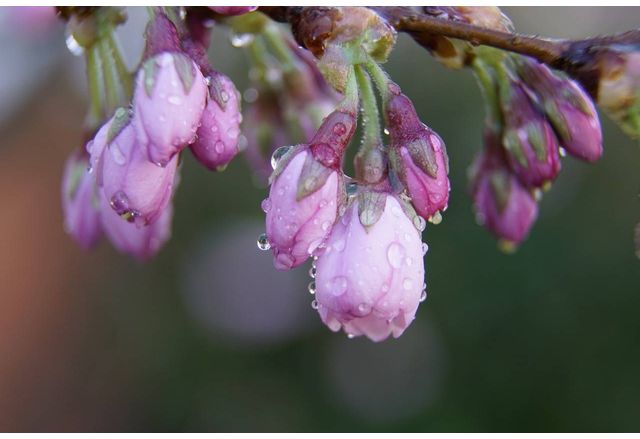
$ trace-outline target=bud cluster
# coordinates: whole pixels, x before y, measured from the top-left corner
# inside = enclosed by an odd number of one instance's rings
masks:
[[[584,90],[574,81],[529,58],[516,55],[507,56],[489,50],[478,53],[473,65],[487,101],[488,111],[484,137],[485,149],[476,160],[473,168],[471,186],[478,222],[483,224],[499,238],[505,249],[512,249],[525,239],[536,217],[537,207],[535,202],[541,193],[541,189],[548,190],[561,168],[561,156],[567,153],[579,159],[590,162],[597,161],[602,155],[602,136],[599,120],[593,103]]]

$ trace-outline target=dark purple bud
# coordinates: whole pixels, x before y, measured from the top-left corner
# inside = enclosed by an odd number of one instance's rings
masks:
[[[496,143],[496,138],[491,135],[485,135],[486,148],[476,157],[470,173],[471,190],[477,221],[501,240],[504,248],[513,248],[522,242],[527,236],[537,217],[538,208],[535,200],[530,191],[524,187],[511,171],[504,157],[504,152]]]
[[[537,108],[532,100],[533,93],[523,84],[511,80],[508,87],[504,87],[501,91],[501,100],[504,123],[502,142],[507,154],[508,161],[514,172],[526,187],[542,187],[554,180],[561,168],[558,141],[551,126],[541,111]]]
[[[390,157],[391,165],[406,188],[414,207],[420,216],[437,223],[440,219],[440,213],[447,208],[450,186],[448,178],[448,160],[443,140],[436,133],[420,121],[413,105],[409,98],[403,94],[392,95],[387,106],[387,114],[388,126],[391,137],[391,146]]]
[[[519,68],[519,74],[529,87],[535,91],[540,100],[546,115],[553,127],[562,147],[570,154],[580,159],[592,162],[596,161],[602,156],[602,135],[598,115],[591,99],[583,89],[574,81],[553,72],[546,66],[528,58],[523,58]]]

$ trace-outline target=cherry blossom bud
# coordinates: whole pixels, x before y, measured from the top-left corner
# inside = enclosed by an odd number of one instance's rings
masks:
[[[364,335],[374,341],[382,341],[390,335],[398,338],[413,320],[423,292],[424,269],[422,246],[419,232],[404,212],[399,201],[390,194],[380,193],[373,197],[381,201],[381,215],[372,225],[364,226],[361,221],[360,206],[362,198],[357,196],[333,228],[326,242],[326,246],[316,262],[316,297],[318,311],[323,322],[333,331],[343,329],[350,337]]]
[[[393,168],[406,188],[414,207],[421,217],[430,218],[447,208],[450,187],[448,177],[448,160],[443,140],[436,133],[420,121],[413,105],[409,98],[403,94],[397,94],[390,98],[387,107],[388,128],[391,136],[390,162]]]
[[[197,139],[190,147],[194,155],[203,165],[212,170],[218,169],[226,166],[239,151],[238,147],[240,132],[240,125],[242,118],[240,111],[240,100],[239,93],[232,82],[227,76],[216,73],[211,77],[210,86],[210,98],[203,113],[200,127],[197,132]]]
[[[254,11],[259,7],[255,6],[210,6],[209,9],[210,9],[218,14],[225,15],[233,16],[240,15]]]
[[[188,144],[194,141],[206,103],[208,93],[205,79],[196,64],[186,55],[176,52],[162,52],[146,60],[138,72],[134,97],[134,118],[133,122],[139,142],[147,145],[149,159],[154,163],[165,167],[174,155],[179,152]]]
[[[163,210],[158,218],[154,223],[141,227],[125,220],[114,211],[105,197],[100,196],[100,208],[102,225],[107,236],[115,248],[122,252],[129,254],[139,260],[144,261],[151,259],[160,249],[170,237],[171,233],[171,224],[173,212],[173,206],[170,204]]]
[[[343,153],[355,130],[356,119],[354,114],[340,111],[336,111],[327,117],[309,145],[297,145],[281,158],[273,174],[269,197],[263,206],[266,211],[266,233],[274,255],[274,265],[279,269],[286,270],[302,264],[321,244],[331,230],[344,195],[344,185],[340,168]]]
[[[95,194],[96,189],[95,176],[88,171],[88,155],[82,151],[77,151],[70,155],[66,162],[62,182],[62,203],[65,229],[83,249],[88,249],[94,246],[101,236],[102,232]]]
[[[170,201],[176,176],[178,157],[172,158],[165,167],[159,167],[148,160],[144,145],[139,142],[125,110],[119,109],[114,117],[97,134],[91,149],[92,162],[99,161],[99,184],[106,200],[114,211],[124,219],[130,222],[135,222],[138,226],[155,222]],[[102,156],[98,159],[93,159],[97,154]]]
[[[538,207],[536,202],[530,191],[525,188],[510,170],[504,157],[504,152],[497,144],[497,139],[490,134],[485,134],[486,148],[476,158],[470,172],[471,188],[477,220],[503,242],[505,248],[514,247],[519,244],[525,239],[537,217]]]
[[[561,168],[558,141],[551,126],[541,111],[537,108],[531,100],[531,91],[523,84],[511,81],[508,86],[501,88],[501,100],[504,122],[503,145],[506,150],[509,163],[514,172],[526,187],[542,187],[554,180]]]
[[[528,58],[522,57],[519,68],[519,74],[529,87],[534,90],[540,99],[546,115],[550,121],[561,144],[568,153],[580,159],[592,162],[596,161],[602,156],[602,134],[598,115],[591,99],[583,89],[574,81],[556,74],[544,65]]]

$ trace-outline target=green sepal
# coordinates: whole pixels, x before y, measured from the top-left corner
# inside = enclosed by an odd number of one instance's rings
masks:
[[[299,201],[319,190],[326,182],[329,177],[334,171],[317,161],[309,151],[306,157],[297,185],[296,200]]]
[[[109,145],[121,132],[129,123],[131,119],[131,113],[126,109],[122,107],[115,110],[112,122],[107,133],[106,144]]]
[[[509,130],[504,133],[503,138],[503,143],[505,148],[515,157],[519,164],[526,168],[528,167],[528,163],[526,157],[524,153],[524,148],[518,134],[515,130]]]
[[[489,183],[495,199],[499,212],[502,214],[506,208],[509,199],[511,188],[510,176],[506,172],[500,171],[494,171],[489,178]]]
[[[431,144],[425,139],[425,136],[420,136],[406,144],[406,147],[415,165],[419,167],[424,172],[434,179],[437,177],[438,168],[435,151]]]
[[[360,223],[364,226],[367,231],[371,226],[375,225],[382,215],[385,209],[387,193],[383,193],[371,191],[363,191],[358,194],[358,215]]]
[[[559,110],[557,105],[554,100],[549,99],[544,102],[544,108],[545,114],[550,121],[553,127],[559,136],[562,140],[567,141],[571,139],[571,134],[568,126],[567,121],[562,112]]]
[[[192,60],[186,56],[178,53],[174,53],[176,54],[172,54],[176,71],[182,83],[185,94],[187,94],[191,91],[195,78],[194,64]]]
[[[150,98],[152,97],[152,93],[155,86],[157,75],[159,70],[155,59],[151,58],[146,61],[143,65],[144,85],[147,96]]]
[[[528,140],[535,154],[538,161],[543,162],[547,159],[547,152],[545,136],[541,131],[541,127],[534,122],[533,122],[528,125],[526,132],[527,131]]]

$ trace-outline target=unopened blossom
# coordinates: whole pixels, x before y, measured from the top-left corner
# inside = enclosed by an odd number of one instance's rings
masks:
[[[553,128],[562,147],[570,154],[580,159],[591,162],[597,161],[603,153],[601,127],[596,109],[591,99],[577,82],[553,72],[548,67],[529,58],[522,57],[519,69],[520,75],[530,88],[535,91]]]
[[[530,93],[525,84],[513,81],[501,90],[501,99],[504,127],[502,141],[507,153],[507,159],[514,172],[526,187],[542,187],[555,179],[561,167],[558,141],[552,127],[541,111],[535,106],[530,97]]]
[[[504,152],[497,143],[497,138],[489,132],[485,136],[486,147],[477,157],[471,169],[471,188],[477,220],[509,247],[517,246],[526,238],[537,217],[538,209],[537,203],[531,193],[512,172],[508,165],[504,156]]]
[[[233,16],[240,15],[254,11],[259,7],[255,6],[209,6],[210,9],[219,14]]]
[[[133,123],[140,143],[147,145],[149,159],[154,163],[165,167],[173,157],[185,147],[194,141],[206,103],[208,94],[205,78],[194,61],[183,53],[173,52],[161,52],[146,60],[138,72],[133,103],[134,113]]]
[[[140,143],[128,118],[125,111],[121,109],[116,112],[116,116],[103,126],[96,136],[91,147],[92,163],[97,163],[98,184],[102,193],[112,210],[129,222],[135,222],[138,226],[155,222],[170,201],[176,177],[178,157],[172,158],[165,167],[160,167],[149,161],[146,152],[145,145]]]
[[[356,196],[340,220],[336,222],[316,263],[315,293],[318,311],[323,322],[333,331],[343,329],[350,336],[364,335],[374,341],[382,341],[390,335],[398,338],[413,320],[423,292],[424,273],[423,254],[420,233],[404,212],[399,201],[391,194],[381,193],[366,196],[377,196],[383,210],[378,220],[372,225],[364,226],[361,221],[360,205],[363,201],[360,196]]]
[[[105,197],[100,196],[100,210],[101,220],[105,233],[115,248],[124,253],[128,254],[141,261],[145,261],[150,259],[157,253],[170,237],[171,233],[171,224],[173,212],[173,208],[170,203],[161,213],[157,220],[151,224],[141,227],[124,219],[113,210]]]
[[[413,105],[409,98],[403,94],[397,94],[390,98],[387,107],[388,128],[391,136],[391,146],[390,157],[392,165],[405,186],[415,208],[419,215],[425,218],[431,218],[447,208],[450,186],[448,178],[448,160],[443,140],[436,133],[420,121]]]
[[[81,151],[76,151],[69,156],[66,162],[62,182],[62,203],[65,229],[83,249],[89,249],[97,243],[102,234],[97,203],[95,177],[88,169],[88,155]]]
[[[239,93],[233,83],[227,76],[217,73],[210,80],[210,97],[202,115],[201,124],[197,132],[197,140],[189,147],[200,163],[212,170],[226,166],[239,151],[240,125],[242,118],[240,111],[240,98]]]
[[[298,145],[281,158],[274,173],[269,195],[263,206],[266,212],[266,233],[274,255],[274,264],[276,268],[286,270],[302,264],[321,244],[329,233],[335,221],[344,190],[342,179],[341,165],[342,155],[355,129],[355,115],[347,112],[336,111],[327,117],[309,145]]]

